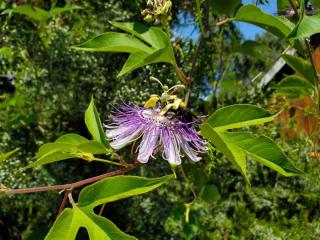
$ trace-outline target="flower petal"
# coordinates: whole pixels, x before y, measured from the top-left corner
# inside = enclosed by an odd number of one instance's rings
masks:
[[[167,161],[169,161],[170,164],[176,165],[180,165],[181,163],[180,153],[177,141],[173,131],[170,130],[166,128],[163,128],[161,134],[161,141],[163,145],[164,151],[164,156]]]
[[[110,146],[115,149],[120,149],[122,148],[131,142],[136,140],[136,139],[140,137],[141,134],[144,127],[144,125],[141,125],[137,127],[133,127],[129,130],[119,135],[110,142]]]
[[[141,143],[139,147],[139,153],[137,159],[139,162],[143,163],[147,163],[149,159],[157,145],[159,134],[159,128],[157,127],[153,127],[146,129],[144,132],[143,139],[142,137]]]

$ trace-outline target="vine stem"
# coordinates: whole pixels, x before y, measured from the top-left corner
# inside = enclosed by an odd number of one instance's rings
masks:
[[[136,164],[132,164],[127,166],[126,168],[120,169],[100,175],[69,184],[57,185],[30,188],[14,189],[6,189],[4,193],[5,195],[16,194],[21,194],[39,192],[47,191],[66,190],[70,190],[70,191],[81,186],[85,185],[101,180],[105,178],[123,174],[135,168],[139,165],[141,164],[137,163]]]
[[[64,197],[63,198],[56,217],[57,219],[61,213],[64,209],[65,206],[67,202],[69,192],[67,189],[64,193]]]

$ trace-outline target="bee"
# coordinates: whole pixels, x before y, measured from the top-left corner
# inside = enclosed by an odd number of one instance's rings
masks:
[[[186,123],[190,123],[196,121],[197,119],[196,115],[189,110],[190,109],[184,108],[179,108],[176,110],[172,109],[168,111],[167,116],[170,116],[171,118],[175,118],[180,121]]]

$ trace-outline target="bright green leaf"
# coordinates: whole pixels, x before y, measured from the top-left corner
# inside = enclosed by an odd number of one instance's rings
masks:
[[[152,27],[144,25],[139,23],[135,23],[135,22],[131,23],[111,22],[112,25],[129,33],[130,33],[139,38],[150,45],[155,49],[160,49],[168,47],[170,45],[170,41],[166,34],[159,28],[157,27]]]
[[[232,144],[227,144],[220,134],[211,126],[210,125],[205,123],[201,127],[201,135],[203,136],[213,144],[215,145],[217,149],[223,153],[234,165],[242,174],[244,177],[247,183],[249,183],[249,180],[247,176],[246,160],[244,152],[240,150],[235,146]]]
[[[127,23],[111,22],[112,25],[131,34],[119,33],[105,33],[84,43],[74,47],[79,50],[96,51],[125,52],[131,53],[118,76],[119,77],[145,65],[161,62],[173,64],[175,63],[174,55],[170,40],[166,33],[163,32],[160,28],[147,26],[137,23]]]
[[[271,114],[267,111],[263,109],[253,105],[245,104],[237,104],[233,105],[219,109],[210,116],[207,123],[217,131],[224,131],[228,129],[240,128],[248,126],[256,125],[272,121],[276,115]]]
[[[137,53],[132,53],[124,65],[121,71],[118,75],[118,77],[125,75],[127,73],[132,71],[145,65],[159,62],[163,62],[172,63],[173,59],[171,50],[167,48],[164,48],[157,51],[152,54],[146,54],[141,52]]]
[[[88,142],[88,138],[87,140],[86,138],[76,134],[65,134],[58,138],[55,142],[59,142],[72,144],[76,145],[81,143]]]
[[[123,33],[112,32],[108,32],[89,40],[88,41],[73,47],[75,49],[87,51],[94,51],[117,52],[123,52],[132,53],[141,52],[150,53],[154,50],[148,46],[140,40],[131,35]]]
[[[107,178],[103,180],[93,184],[87,187],[82,190],[79,196],[78,205],[82,207],[87,206],[93,208],[98,205],[114,201],[136,195],[142,194],[150,191],[160,186],[170,180],[173,177],[171,176],[165,176],[163,177],[150,179],[141,177],[131,176],[118,176]]]
[[[105,146],[107,149],[109,146],[109,145],[106,139],[104,131],[102,125],[99,115],[99,114],[94,104],[94,102],[93,97],[85,113],[85,122],[87,127],[89,131],[93,137],[93,139],[99,142]]]
[[[116,227],[112,222],[107,219],[97,215],[90,211],[81,208],[75,207],[73,209],[67,208],[62,212],[56,221],[46,237],[45,240],[49,240],[66,239],[71,240],[75,239],[80,227],[85,227],[88,233],[90,240],[136,240],[136,238],[126,234]]]
[[[141,177],[131,176],[117,176],[104,179],[85,188],[80,192],[78,204],[71,209],[67,208],[60,215],[49,232],[45,239],[50,240],[63,239],[74,240],[80,227],[85,227],[91,240],[136,240],[136,238],[125,233],[120,230],[110,221],[94,213],[94,208],[99,205],[124,198],[145,193],[155,189],[165,183],[173,177],[171,176],[166,176],[159,178],[150,179]]]
[[[14,150],[6,153],[0,154],[0,162],[7,159],[8,158],[15,153],[21,149],[17,148]]]

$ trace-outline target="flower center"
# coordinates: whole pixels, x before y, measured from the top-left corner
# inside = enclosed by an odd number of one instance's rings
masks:
[[[168,117],[162,116],[160,115],[160,111],[148,109],[142,111],[142,116],[146,119],[153,121],[155,123],[161,124],[165,124],[169,123],[169,119],[166,118]]]

